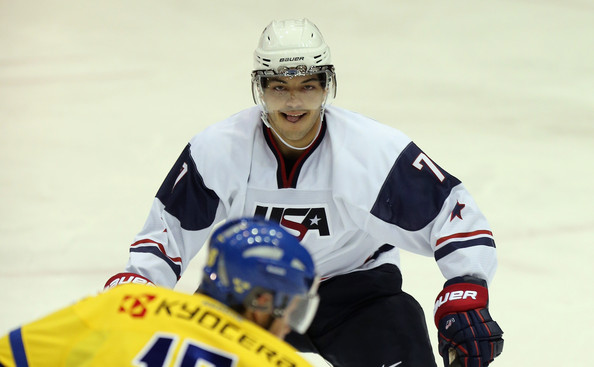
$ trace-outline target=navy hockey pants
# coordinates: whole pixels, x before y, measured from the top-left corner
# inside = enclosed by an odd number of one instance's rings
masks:
[[[336,367],[387,367],[391,366],[406,367],[436,367],[424,315],[421,307],[413,297],[401,290],[402,282],[401,272],[395,265],[385,264],[374,269],[350,273],[332,278],[322,283],[319,290],[320,304],[318,311],[306,335],[291,333],[285,339],[300,351],[318,353]]]

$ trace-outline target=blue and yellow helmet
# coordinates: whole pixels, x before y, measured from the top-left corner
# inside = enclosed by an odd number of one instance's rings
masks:
[[[286,317],[293,330],[303,333],[310,324],[318,304],[317,287],[319,282],[311,255],[300,243],[298,239],[274,222],[258,218],[241,218],[227,222],[216,230],[210,238],[207,261],[199,291],[235,309],[242,307],[258,309],[257,297],[265,292],[273,295],[273,303],[270,311],[274,317]],[[285,314],[287,309],[291,309],[291,315]]]

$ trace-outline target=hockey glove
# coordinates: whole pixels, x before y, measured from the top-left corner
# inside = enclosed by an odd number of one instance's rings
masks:
[[[118,273],[109,279],[104,286],[104,290],[110,289],[118,285],[130,283],[138,284],[155,285],[149,279],[137,274],[133,273]]]
[[[486,281],[470,276],[454,278],[446,282],[443,289],[437,297],[434,310],[435,322],[438,329],[439,353],[443,357],[445,366],[483,367],[488,365],[502,352],[503,346],[502,331],[498,324],[491,318],[488,309],[488,293]]]

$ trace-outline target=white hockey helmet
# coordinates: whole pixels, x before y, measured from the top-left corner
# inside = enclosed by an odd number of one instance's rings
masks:
[[[252,90],[255,103],[260,105],[266,113],[266,109],[261,97],[263,93],[261,79],[273,76],[286,76],[291,77],[318,74],[324,74],[325,78],[321,78],[328,93],[322,108],[334,98],[336,93],[336,81],[334,67],[331,63],[330,50],[318,28],[309,19],[290,19],[288,20],[272,21],[263,31],[254,54],[254,70],[252,74]]]
[[[324,40],[320,31],[313,23],[306,19],[291,19],[289,20],[273,21],[264,29],[254,54],[254,70],[272,70],[277,71],[283,67],[296,67],[302,65],[307,67],[327,65],[331,65],[331,59],[330,50]]]

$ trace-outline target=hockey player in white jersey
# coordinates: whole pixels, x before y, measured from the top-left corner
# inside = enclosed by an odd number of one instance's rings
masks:
[[[106,283],[111,286],[133,279],[173,287],[218,222],[242,216],[261,216],[279,223],[302,241],[312,254],[318,271],[324,279],[319,290],[321,301],[313,324],[304,335],[290,334],[286,339],[302,351],[316,351],[336,367],[387,366],[436,366],[422,309],[415,299],[401,290],[402,279],[399,267],[399,249],[433,257],[446,280],[443,291],[436,290],[435,323],[438,329],[438,347],[447,367],[452,356],[468,367],[487,366],[503,349],[502,330],[489,314],[487,285],[493,278],[496,267],[495,243],[488,222],[462,183],[438,165],[402,132],[358,114],[328,104],[336,94],[336,76],[329,49],[317,27],[307,19],[272,21],[264,30],[254,54],[252,93],[257,104],[205,129],[190,140],[158,191],[145,225],[130,248],[130,257],[125,272],[114,276]]]

